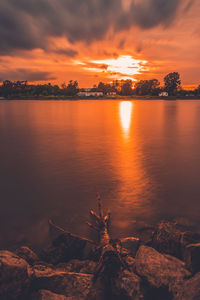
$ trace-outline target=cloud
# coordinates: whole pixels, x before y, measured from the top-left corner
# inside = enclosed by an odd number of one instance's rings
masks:
[[[194,4],[195,2],[195,0],[189,0],[188,4],[187,2],[185,7],[184,10],[185,13],[189,12],[189,11]]]
[[[20,68],[16,70],[2,71],[0,71],[0,81],[9,80],[15,80],[13,81],[21,80],[25,80],[33,82],[38,81],[54,80],[57,79],[53,77],[50,72],[38,71],[37,71],[32,70],[30,71],[26,69]]]
[[[54,51],[55,53],[69,57],[74,57],[78,55],[78,51],[75,50],[70,48],[66,48],[68,49],[58,49]]]
[[[182,0],[128,0],[128,5],[124,6],[124,0],[31,0],[0,0],[0,54],[5,55],[18,49],[28,50],[39,48],[46,50],[47,46],[48,37],[59,37],[64,36],[72,43],[79,41],[90,43],[96,40],[101,40],[108,32],[112,27],[115,32],[135,26],[146,29],[154,27],[158,25],[168,26],[174,18]]]

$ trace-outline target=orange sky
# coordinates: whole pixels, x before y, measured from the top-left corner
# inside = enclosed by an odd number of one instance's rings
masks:
[[[180,73],[183,85],[191,88],[200,84],[200,1],[182,0],[172,0],[178,4],[173,11],[169,11],[169,6],[163,14],[162,7],[158,8],[153,6],[156,1],[161,3],[165,0],[116,0],[122,1],[120,11],[112,7],[114,1],[108,0],[107,5],[106,16],[102,15],[95,16],[96,8],[91,5],[91,0],[86,1],[92,8],[83,6],[83,20],[78,18],[81,14],[81,9],[74,5],[70,16],[69,12],[72,5],[71,0],[66,0],[67,4],[71,3],[66,14],[63,10],[58,11],[59,5],[55,6],[58,18],[71,18],[69,23],[56,21],[51,30],[39,19],[37,24],[35,20],[39,17],[39,10],[33,15],[32,7],[22,7],[23,1],[19,0],[22,4],[15,13],[20,15],[23,10],[24,23],[28,22],[29,27],[24,34],[20,25],[21,19],[16,19],[16,25],[18,31],[14,37],[7,33],[6,40],[0,47],[0,80],[27,80],[31,82],[49,82],[60,84],[65,81],[78,80],[80,87],[89,87],[100,81],[109,82],[115,79],[129,78],[135,80],[157,78],[163,83],[163,78],[167,73],[176,71]],[[3,27],[0,32],[0,37],[4,42],[3,28],[6,32],[10,29],[6,17],[0,23]],[[38,8],[42,8],[42,2],[46,3],[46,10],[56,0],[37,0]],[[9,11],[12,7],[11,0],[1,0],[6,3],[0,4],[0,8]],[[128,21],[122,19],[122,15],[128,18],[132,8],[134,4],[138,10],[137,15],[134,10]],[[16,37],[21,39],[20,34],[24,36],[22,42],[16,45]],[[30,29],[32,40],[25,40],[29,33]],[[51,15],[45,16],[49,22]],[[62,26],[62,31],[58,30],[57,26]],[[150,23],[145,23],[142,19],[146,19]],[[103,7],[98,6],[98,12]],[[73,32],[75,39],[70,33]],[[96,5],[101,2],[97,0]],[[52,19],[50,25],[52,26]]]

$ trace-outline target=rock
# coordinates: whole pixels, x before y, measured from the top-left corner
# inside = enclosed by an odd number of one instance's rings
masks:
[[[185,251],[184,258],[186,265],[188,268],[193,274],[199,271],[200,271],[200,243],[196,244],[193,244],[187,245]]]
[[[118,278],[114,279],[112,286],[112,291],[113,299],[131,299],[138,300],[144,298],[140,287],[141,281],[139,277],[135,274],[126,270],[120,272],[117,277]]]
[[[197,243],[200,239],[200,234],[189,231],[182,231],[181,228],[177,224],[168,222],[160,222],[154,234],[152,243],[152,247],[156,248],[159,252],[169,254],[177,257],[178,258],[183,259],[185,250],[188,244],[195,243]]]
[[[0,251],[0,299],[6,299],[4,300],[11,299],[15,299],[21,295],[25,295],[29,287],[32,274],[31,269],[27,262],[13,253],[8,251]]]
[[[61,263],[56,266],[57,269],[67,272],[83,273],[90,274],[94,274],[97,263],[93,261],[87,260],[79,261],[81,260],[72,260],[67,263]]]
[[[135,265],[137,273],[144,278],[149,282],[151,286],[158,288],[167,286],[170,292],[173,291],[173,286],[174,288],[175,283],[180,282],[191,275],[189,271],[185,267],[185,263],[176,258],[169,255],[165,255],[161,254],[154,249],[150,247],[145,246],[141,246],[138,251],[136,255],[135,261]]]
[[[195,276],[188,280],[185,280],[182,284],[181,286],[177,287],[177,288],[174,294],[174,300],[199,300],[200,298],[200,273],[197,273]]]
[[[174,223],[165,222],[161,222],[158,226],[153,237],[152,246],[162,253],[165,253],[176,256],[176,257],[181,258],[182,254],[180,241],[182,232],[178,229],[176,227]]]
[[[122,247],[126,249],[128,252],[128,254],[134,257],[135,257],[137,251],[139,247],[140,242],[139,238],[133,237],[126,237],[128,238],[124,238],[120,240]]]
[[[17,254],[17,255],[25,260],[31,265],[32,265],[38,262],[39,260],[38,256],[28,247],[24,246],[23,246],[19,248],[14,252]]]
[[[39,290],[30,297],[30,300],[72,300],[72,298],[65,297],[64,295],[61,295],[53,293],[47,290]]]
[[[71,297],[74,299],[81,299],[79,300],[85,299],[92,285],[93,275],[88,274],[76,273],[65,272],[60,270],[48,268],[44,266],[34,266],[34,278],[32,286],[33,290],[42,289],[49,290],[54,293],[65,295],[67,297]]]
[[[90,259],[94,252],[94,245],[85,239],[75,236],[69,233],[61,234],[58,238],[53,241],[52,246],[51,246],[44,251],[40,254],[41,259],[49,263],[56,264],[63,262],[68,262],[69,260],[76,259]]]

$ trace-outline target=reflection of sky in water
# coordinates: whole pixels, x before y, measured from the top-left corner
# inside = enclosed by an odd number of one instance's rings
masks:
[[[200,101],[91,101],[18,101],[0,102],[0,204],[0,249],[17,242],[25,244],[41,244],[48,234],[48,219],[52,219],[57,224],[76,234],[87,235],[88,231],[86,224],[89,209],[96,209],[96,191],[100,192],[105,209],[110,209],[112,213],[112,228],[114,237],[131,235],[145,224],[151,224],[163,218],[178,219],[185,218],[189,221],[197,220],[199,223],[200,205],[199,173],[200,159],[199,153],[200,145]]]
[[[132,115],[133,107],[133,103],[129,101],[122,101],[124,102],[120,102],[120,119],[122,128],[124,135],[125,138],[128,138],[131,124]]]

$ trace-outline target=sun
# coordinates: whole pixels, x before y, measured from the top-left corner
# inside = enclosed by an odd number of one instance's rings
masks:
[[[90,62],[94,64],[94,68],[102,71],[101,65],[107,66],[106,67],[104,71],[106,73],[112,77],[120,79],[129,79],[134,80],[134,76],[141,73],[144,69],[144,68],[147,63],[147,61],[143,60],[135,59],[131,56],[127,55],[121,55],[116,59],[110,58],[112,59],[97,60],[93,60]]]

